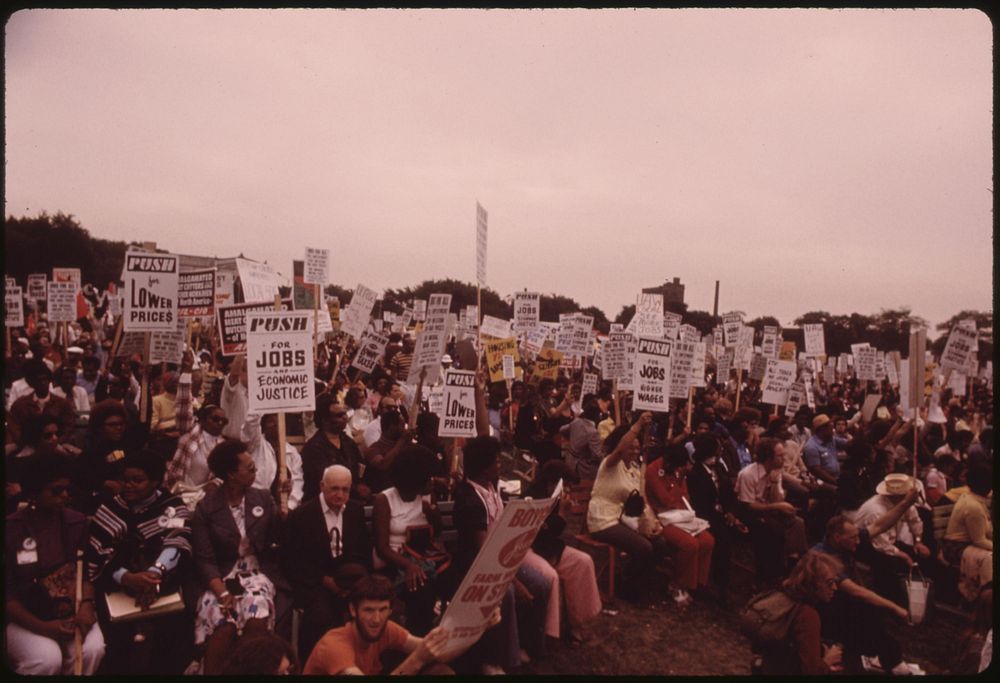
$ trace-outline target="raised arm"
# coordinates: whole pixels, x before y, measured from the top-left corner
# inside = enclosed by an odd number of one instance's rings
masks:
[[[607,461],[606,467],[615,467],[621,460],[623,455],[626,451],[640,436],[643,430],[649,425],[652,420],[652,413],[647,411],[641,414],[639,418],[620,440],[615,449],[605,457]]]

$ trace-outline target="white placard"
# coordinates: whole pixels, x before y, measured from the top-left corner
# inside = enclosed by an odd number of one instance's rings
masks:
[[[674,341],[671,352],[671,380],[669,398],[686,399],[688,395],[688,389],[691,385],[696,349],[694,344]]]
[[[603,366],[602,373],[604,378],[612,380],[616,379],[620,380],[627,376],[628,370],[627,356],[628,344],[632,338],[630,334],[623,332],[611,332],[602,348],[603,360]]]
[[[581,396],[585,396],[589,394],[596,394],[598,390],[598,375],[594,373],[588,373],[584,372],[581,388]]]
[[[502,357],[502,371],[504,380],[513,380],[515,377],[515,361],[513,356],[505,353]]]
[[[76,318],[76,293],[78,289],[76,283],[66,282],[48,281],[47,286],[47,317],[49,323],[58,322],[73,322]]]
[[[417,337],[414,349],[414,355],[407,383],[415,383],[419,381],[419,373],[422,368],[427,368],[428,372],[432,371],[435,366],[439,366],[450,333],[448,328],[449,312],[452,298],[451,294],[436,293],[429,296],[426,313],[426,321]]]
[[[531,292],[519,292],[514,294],[514,312],[513,329],[516,334],[527,334],[539,327],[540,313],[540,294]]]
[[[236,258],[237,269],[242,289],[244,302],[251,302],[273,300],[279,292],[279,279],[273,268],[268,263],[261,263],[242,258]]]
[[[680,338],[682,315],[669,311],[663,312],[663,338],[671,341]],[[683,341],[690,341],[686,339]]]
[[[229,271],[217,270],[215,278],[215,303],[216,309],[222,306],[227,306],[235,304],[235,273]]]
[[[427,301],[423,299],[413,301],[414,320],[421,322],[426,321],[427,305]]]
[[[634,385],[633,408],[637,410],[646,410],[668,412],[671,383],[671,375],[672,343],[661,339],[640,337],[637,341],[634,372]]]
[[[630,325],[632,334],[639,337],[662,338],[664,333],[663,295],[659,293],[640,293],[637,297],[636,312]]]
[[[792,361],[783,361],[769,358],[766,366],[764,379],[762,383],[762,395],[761,402],[773,405],[786,405],[788,401],[788,395],[796,375],[796,363]]]
[[[364,373],[370,374],[378,363],[379,359],[383,357],[388,340],[387,336],[380,335],[370,330],[366,330],[363,334],[358,344],[358,349],[350,366],[360,370]]]
[[[341,326],[341,331],[359,340],[366,327],[378,296],[376,292],[359,283],[355,289],[350,304],[342,315]]]
[[[724,385],[729,381],[730,375],[733,365],[735,349],[732,347],[717,347],[716,359],[717,363],[716,384],[720,385]]]
[[[477,281],[480,286],[486,285],[487,239],[487,225],[488,213],[477,201],[476,208],[477,219],[476,244],[476,263]]]
[[[181,363],[185,344],[186,324],[183,319],[178,318],[178,324],[174,330],[166,331],[155,331],[150,334],[149,363],[154,365],[160,363]]]
[[[312,248],[307,247],[305,251],[303,278],[303,282],[307,284],[325,286],[329,280],[329,250]]]
[[[484,315],[480,328],[481,335],[485,337],[506,338],[511,336],[511,325],[510,321],[498,318],[488,315]]]
[[[545,343],[549,338],[549,331],[545,326],[540,326],[528,333],[527,337],[524,344],[525,349],[534,355],[540,353]]]
[[[954,370],[964,372],[968,365],[970,354],[978,348],[977,333],[974,329],[970,330],[962,326],[956,325],[952,329],[941,357],[941,371]]]
[[[739,340],[740,332],[743,326],[743,315],[737,312],[723,314],[723,320],[722,329],[725,347],[735,347]]]
[[[624,374],[619,379],[618,388],[623,391],[631,390],[635,390],[635,357],[637,349],[637,339],[629,333],[624,333],[628,335],[626,342],[625,361],[626,365]]]
[[[706,342],[699,341],[694,343],[694,355],[692,361],[692,386],[698,388],[706,387],[706,354],[707,346]]]
[[[886,374],[889,381],[892,386],[897,387],[899,386],[899,371],[900,355],[898,351],[892,351],[887,354],[885,364]]]
[[[475,376],[476,372],[451,369],[445,371],[444,388],[444,414],[440,419],[438,436],[467,437],[476,437]]]
[[[125,302],[123,325],[124,331],[172,331],[177,327],[178,299],[179,260],[176,255],[130,251],[125,255],[124,280]]]
[[[593,316],[589,316],[581,313],[577,313],[574,320],[572,338],[571,349],[570,353],[575,356],[583,357],[589,354],[591,347],[591,335],[593,327]]]
[[[886,379],[887,374],[886,369],[885,352],[883,351],[877,350],[876,355],[876,368],[875,372],[876,376],[876,381],[881,382]]]
[[[806,397],[804,384],[800,382],[794,382],[788,393],[788,399],[786,405],[786,415],[789,419],[793,418],[801,407]]]
[[[307,311],[272,312],[250,311],[247,315],[248,410],[252,413],[311,411],[315,409],[315,396],[312,315]]]
[[[5,326],[9,328],[14,327],[22,327],[24,323],[22,288],[15,286],[5,288]]]
[[[855,356],[856,373],[857,379],[861,381],[872,380],[876,380],[877,349],[867,346],[856,349]]]
[[[807,356],[822,356],[826,355],[825,346],[824,327],[822,323],[814,324],[803,324],[803,328],[805,347],[805,352]]]
[[[47,282],[47,277],[45,273],[36,273],[27,275],[27,295],[28,299],[36,302],[46,300],[47,290],[46,284]]]
[[[764,326],[763,331],[762,344],[761,346],[763,355],[768,358],[776,358],[780,349],[780,344],[778,344],[778,328],[775,326]]]
[[[751,358],[749,373],[749,379],[756,381],[762,381],[765,376],[768,358],[761,353],[754,353]]]

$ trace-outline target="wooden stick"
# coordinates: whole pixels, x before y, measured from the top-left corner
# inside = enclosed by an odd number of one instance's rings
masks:
[[[105,359],[105,363],[104,367],[108,367],[116,356],[118,352],[123,332],[123,316],[119,316],[118,320],[116,324],[116,328],[110,354]]]
[[[74,609],[74,615],[78,614],[82,603],[83,575],[83,550],[78,548],[76,558],[75,592]],[[83,675],[83,655],[82,651],[83,639],[81,628],[77,625],[74,632],[74,675],[79,676]]]
[[[151,332],[144,332],[144,344],[143,365],[139,412],[139,418],[141,423],[145,424],[149,418],[147,414],[148,407],[149,369],[149,360],[151,340]]]
[[[742,382],[742,366],[738,370],[735,405],[734,410],[739,411]]]
[[[12,335],[10,327],[5,327],[5,357],[9,359],[12,355]]]
[[[614,405],[615,423],[616,427],[621,425],[621,409],[620,400],[621,402],[618,386],[618,380],[616,377],[613,381],[613,393]]]
[[[508,428],[512,434],[514,430],[513,403],[511,388],[512,388],[512,380],[508,379],[507,378],[506,383],[509,403],[508,408]]]
[[[282,514],[287,514],[288,510],[288,502],[289,494],[284,489],[284,484],[288,479],[288,475],[286,465],[286,443],[287,439],[286,430],[286,417],[284,412],[279,411],[277,414],[278,446],[276,455],[278,474],[279,507]],[[281,311],[281,302],[280,295],[275,295],[275,311]]]
[[[693,407],[694,387],[693,385],[688,388],[687,410],[686,425],[688,430],[690,431],[691,427]]]
[[[318,331],[319,303],[322,293],[320,284],[314,284],[314,353],[317,351],[319,335]]]
[[[418,383],[412,404],[411,403],[408,424],[408,428],[411,430],[415,429],[422,396],[422,389],[428,367],[424,366],[420,370]]]

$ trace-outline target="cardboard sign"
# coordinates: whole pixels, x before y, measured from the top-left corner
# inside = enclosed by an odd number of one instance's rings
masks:
[[[29,300],[38,301],[42,301],[46,300],[47,290],[46,284],[47,278],[45,273],[36,273],[27,275],[27,296]]]
[[[427,301],[423,299],[413,301],[414,320],[421,322],[426,321],[427,305]]]
[[[799,382],[794,382],[788,393],[788,399],[786,405],[786,417],[793,418],[796,414],[803,404],[805,397],[805,388],[803,383]]]
[[[555,348],[562,353],[572,353],[573,340],[575,328],[575,313],[563,313],[559,315],[559,328],[555,336]]]
[[[215,267],[209,269],[181,272],[178,277],[178,315],[181,318],[205,317],[214,315],[215,305],[215,293],[216,271]]]
[[[72,283],[75,285],[74,294],[82,288],[82,281],[81,270],[78,268],[60,268],[52,268],[52,280],[57,282],[68,283]]]
[[[723,314],[723,320],[722,329],[725,347],[735,347],[739,340],[740,332],[743,326],[743,315],[737,312]]]
[[[794,361],[796,358],[796,347],[794,341],[782,341],[778,357],[779,360],[788,361]]]
[[[359,340],[366,327],[378,296],[376,292],[359,283],[354,292],[349,307],[343,315],[341,323],[341,331]]]
[[[511,336],[511,325],[510,321],[501,319],[488,315],[484,315],[480,328],[480,332],[483,337],[504,338]]]
[[[627,375],[628,371],[626,355],[629,341],[633,339],[629,333],[621,332],[611,332],[602,348],[603,362],[603,377],[610,380],[621,379]]]
[[[740,328],[734,354],[734,364],[736,368],[749,372],[753,353],[753,341],[754,331],[752,327],[744,325]]]
[[[805,352],[807,356],[826,356],[825,347],[824,328],[821,322],[816,324],[805,324],[802,326],[804,335],[805,347]]]
[[[561,487],[557,486],[557,494],[553,498],[536,500],[527,499],[510,501],[500,516],[489,526],[487,538],[461,583],[441,620],[441,626],[448,631],[448,648],[442,657],[446,659],[453,653],[469,647],[481,637],[493,612],[503,599],[523,560],[561,492]]]
[[[10,286],[5,289],[5,326],[9,328],[14,327],[22,327],[24,324],[24,319],[22,289],[16,286]]]
[[[943,371],[954,370],[963,371],[968,365],[971,353],[978,348],[977,332],[957,325],[952,328],[941,357],[941,367]]]
[[[786,405],[788,401],[788,395],[796,376],[796,362],[788,360],[777,360],[768,358],[764,378],[762,382],[762,395],[761,402],[773,405]]]
[[[754,353],[751,359],[749,373],[749,379],[756,381],[761,381],[764,379],[769,359],[762,353]]]
[[[178,313],[179,260],[177,255],[128,251],[125,257],[124,277],[125,305],[123,323],[124,331],[171,331],[175,329]]]
[[[506,354],[502,355],[502,368],[503,378],[505,381],[509,380],[513,380],[516,378],[515,369],[515,360],[513,356]],[[516,367],[517,372],[522,372],[520,367]]]
[[[543,326],[539,326],[527,334],[524,344],[526,350],[533,355],[537,356],[541,351],[549,337],[549,330]]]
[[[574,322],[573,329],[573,333],[570,353],[575,356],[583,357],[589,355],[591,348],[591,335],[593,327],[593,316],[585,315],[581,313],[577,313]]]
[[[691,385],[696,388],[701,388],[706,386],[706,355],[707,345],[704,341],[694,342],[694,352],[691,369],[692,375]]]
[[[869,346],[858,348],[855,357],[856,374],[859,381],[873,380],[876,380],[876,374],[877,352],[875,348]]]
[[[410,375],[416,378],[422,368],[430,369],[434,366],[439,366],[450,333],[448,329],[449,313],[452,298],[450,294],[435,293],[430,295],[426,309],[426,320],[416,339]]]
[[[733,368],[735,349],[732,347],[722,347],[717,354],[717,364],[716,383],[720,385],[725,385],[728,381]]]
[[[637,339],[629,333],[626,343],[626,350],[625,354],[626,368],[625,372],[619,379],[618,388],[623,391],[634,391],[635,387],[635,359],[637,348]]]
[[[672,343],[661,339],[638,337],[635,357],[633,409],[668,412],[671,380]]]
[[[474,390],[475,386],[475,371],[449,369],[445,372],[444,389],[444,414],[439,423],[438,436],[466,437],[470,438],[476,436],[476,411]]]
[[[215,283],[215,305],[217,309],[222,306],[235,304],[235,274],[230,271],[217,270],[216,274]]]
[[[223,355],[228,356],[243,354],[247,352],[247,324],[246,317],[251,312],[274,312],[274,301],[266,302],[246,303],[220,307],[217,316],[219,335]],[[283,311],[292,310],[292,299],[282,299],[281,306]]]
[[[519,292],[514,294],[514,312],[513,329],[514,333],[519,335],[529,333],[539,327],[540,313],[540,294],[531,292]]]
[[[76,300],[77,284],[70,282],[53,281],[47,282],[47,315],[49,323],[58,322],[73,322],[76,318]]]
[[[492,339],[485,341],[486,362],[489,373],[490,382],[502,382],[505,378],[503,372],[503,357],[507,355],[512,357],[515,362],[520,360],[516,338],[509,337],[502,339]],[[524,373],[518,366],[516,378],[521,379]]]
[[[315,285],[325,286],[329,280],[329,250],[312,248],[307,247],[305,251],[304,270],[304,283]]]
[[[688,395],[688,389],[692,384],[692,375],[696,349],[694,344],[674,341],[672,346],[671,363],[671,381],[669,393],[669,398],[686,399]]]
[[[581,388],[581,397],[590,394],[596,394],[598,390],[598,375],[594,373],[588,373],[584,372]]]
[[[388,343],[388,337],[366,330],[363,334],[359,342],[359,347],[351,364],[351,367],[358,368],[362,373],[370,374],[378,363],[378,360],[384,356],[385,348]]]
[[[762,345],[762,354],[768,358],[776,358],[778,353],[778,328],[775,326],[764,326],[763,330]]]
[[[486,282],[487,240],[487,227],[488,213],[477,201],[476,206],[477,221],[476,244],[476,263],[477,281],[480,286],[484,286]]]
[[[248,410],[252,413],[311,411],[315,409],[315,393],[313,351],[313,316],[304,311],[271,312],[249,311],[246,318],[247,334]]]
[[[630,324],[632,334],[639,337],[662,338],[664,334],[664,324],[663,295],[658,293],[640,293],[637,297],[636,312]]]
[[[669,311],[663,312],[663,338],[671,341],[680,338],[682,315]],[[685,339],[684,341],[689,341]]]
[[[236,258],[236,264],[243,295],[243,302],[255,302],[269,300],[273,301],[274,297],[278,294],[279,280],[277,275],[269,264],[252,261],[242,258]]]
[[[168,331],[158,331],[150,333],[150,349],[148,362],[151,364],[166,363],[180,364],[182,360],[185,342],[186,325],[183,320],[179,319],[175,329]]]
[[[564,354],[550,347],[543,347],[534,362],[534,368],[529,380],[533,384],[538,384],[541,380],[548,379],[555,380],[558,376],[558,371],[563,358]]]

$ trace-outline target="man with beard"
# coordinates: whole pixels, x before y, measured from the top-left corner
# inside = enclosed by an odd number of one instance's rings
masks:
[[[423,638],[415,637],[397,623],[390,621],[391,603],[394,593],[392,581],[378,574],[361,579],[352,589],[349,606],[352,621],[344,626],[328,631],[318,643],[307,661],[303,671],[304,675],[376,675],[387,673],[398,675],[447,675],[454,672],[442,662],[456,657],[461,651],[450,653],[445,659],[448,643],[448,632],[439,625]],[[394,668],[390,662],[401,654],[406,657]],[[499,622],[499,610],[495,610],[491,620]]]

